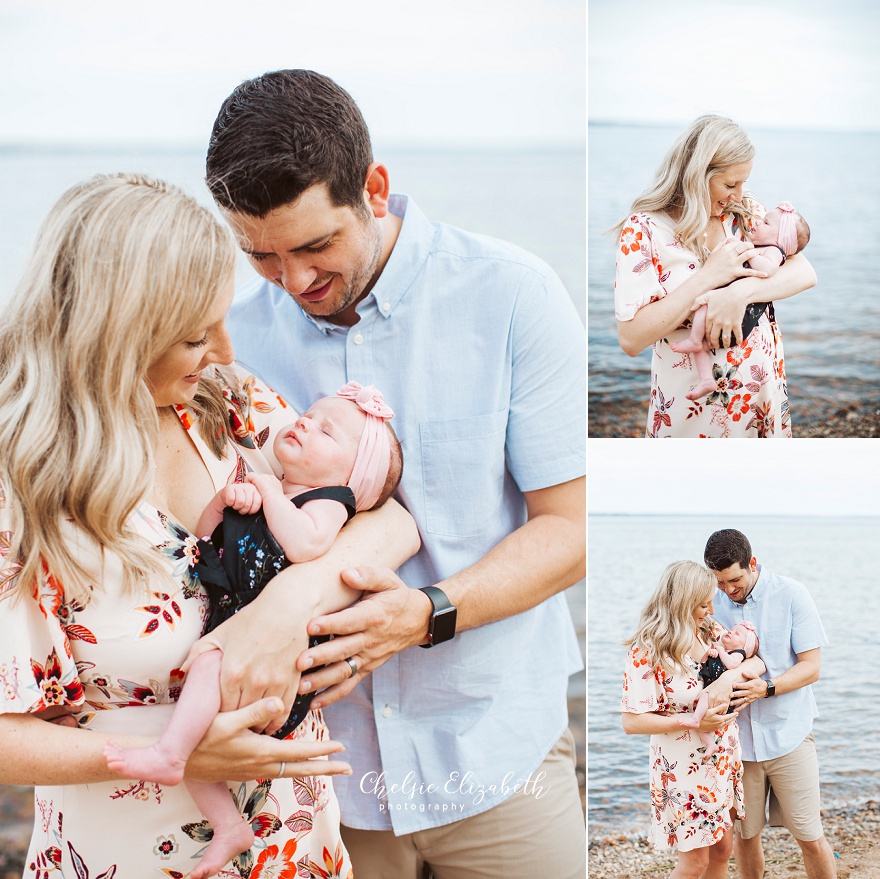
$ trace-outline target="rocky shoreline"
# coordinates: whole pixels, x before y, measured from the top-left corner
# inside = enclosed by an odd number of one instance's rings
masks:
[[[880,802],[871,800],[857,807],[823,810],[823,822],[827,838],[835,854],[839,879],[876,879],[880,874]],[[590,840],[588,848],[588,879],[659,879],[671,872],[675,862],[674,856],[655,854],[644,836],[622,836]],[[764,879],[795,879],[805,875],[799,846],[784,828],[765,828],[763,837],[766,860]],[[736,876],[735,862],[731,861],[728,873],[731,879]]]
[[[820,415],[813,411],[799,419],[794,417],[793,438],[868,438],[880,436],[880,399],[872,401],[838,406],[824,406]],[[603,399],[601,406],[592,397],[589,405],[588,438],[640,438],[644,436],[645,422],[647,409],[645,400],[639,399],[616,400],[612,403]]]

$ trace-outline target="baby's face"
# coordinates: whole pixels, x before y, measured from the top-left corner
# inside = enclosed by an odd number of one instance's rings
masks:
[[[749,237],[752,243],[757,246],[763,246],[776,244],[778,237],[781,218],[781,212],[776,209],[767,213],[763,219],[758,221],[755,226]]]
[[[353,469],[366,418],[365,414],[354,402],[338,397],[329,397],[319,400],[295,422],[281,430],[274,441],[273,449],[288,483],[315,486],[347,485]]]
[[[723,634],[721,640],[725,650],[729,651],[733,649],[745,649],[746,638],[749,630],[742,625],[738,624]]]

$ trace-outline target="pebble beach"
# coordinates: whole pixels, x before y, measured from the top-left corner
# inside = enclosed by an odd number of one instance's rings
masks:
[[[869,801],[859,807],[828,810],[822,813],[826,836],[835,854],[839,879],[875,879],[880,876],[880,802]],[[588,879],[658,879],[667,876],[674,866],[674,857],[655,854],[644,836],[633,837],[621,836],[590,840],[588,851]],[[799,846],[784,828],[765,828],[763,836],[766,861],[764,879],[797,879],[805,875]],[[727,875],[732,879],[738,876],[732,859]]]
[[[821,415],[817,416],[811,412],[810,417],[799,420],[794,414],[793,438],[868,438],[880,436],[880,398],[858,404],[824,407]],[[644,438],[647,403],[645,399],[616,399],[612,402],[603,401],[601,407],[592,396],[589,407],[588,434],[590,438]]]

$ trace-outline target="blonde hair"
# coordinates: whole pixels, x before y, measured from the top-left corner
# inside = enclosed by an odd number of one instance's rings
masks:
[[[634,201],[626,218],[615,228],[618,234],[634,212],[666,212],[675,222],[675,235],[682,246],[704,260],[709,254],[703,239],[711,214],[709,184],[712,178],[733,166],[752,161],[756,150],[743,130],[729,118],[711,114],[707,114],[698,118],[681,134],[665,157],[657,172],[653,183]],[[753,215],[741,205],[730,205],[727,210],[738,218],[742,228],[746,228]]]
[[[637,647],[646,652],[652,666],[658,665],[669,674],[685,669],[685,656],[692,647],[696,627],[694,612],[699,605],[713,596],[718,581],[708,569],[695,562],[684,560],[671,563],[666,567],[654,592],[642,611],[637,631],[623,643],[628,647]],[[697,633],[707,645],[712,639],[712,625],[706,617],[697,629]]]
[[[68,189],[45,219],[23,278],[0,318],[0,482],[13,541],[5,563],[22,565],[16,590],[28,590],[43,570],[52,574],[71,596],[87,600],[91,576],[65,538],[67,518],[98,546],[124,560],[124,577],[127,588],[163,571],[159,554],[128,525],[129,516],[152,488],[154,469],[153,447],[158,433],[157,409],[145,381],[147,369],[162,354],[197,330],[234,268],[235,252],[231,237],[210,212],[174,186],[137,174],[101,175]]]

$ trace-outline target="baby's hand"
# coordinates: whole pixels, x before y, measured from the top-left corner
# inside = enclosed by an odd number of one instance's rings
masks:
[[[247,474],[246,478],[248,482],[258,493],[263,498],[267,497],[274,493],[283,496],[282,482],[274,475],[254,473],[252,472]]]
[[[248,515],[258,512],[262,505],[262,498],[260,493],[254,485],[247,483],[235,483],[224,487],[219,493],[225,506],[229,507],[244,515]]]
[[[708,649],[708,652],[709,656],[714,657],[718,657],[719,653],[717,647],[713,646]]]

